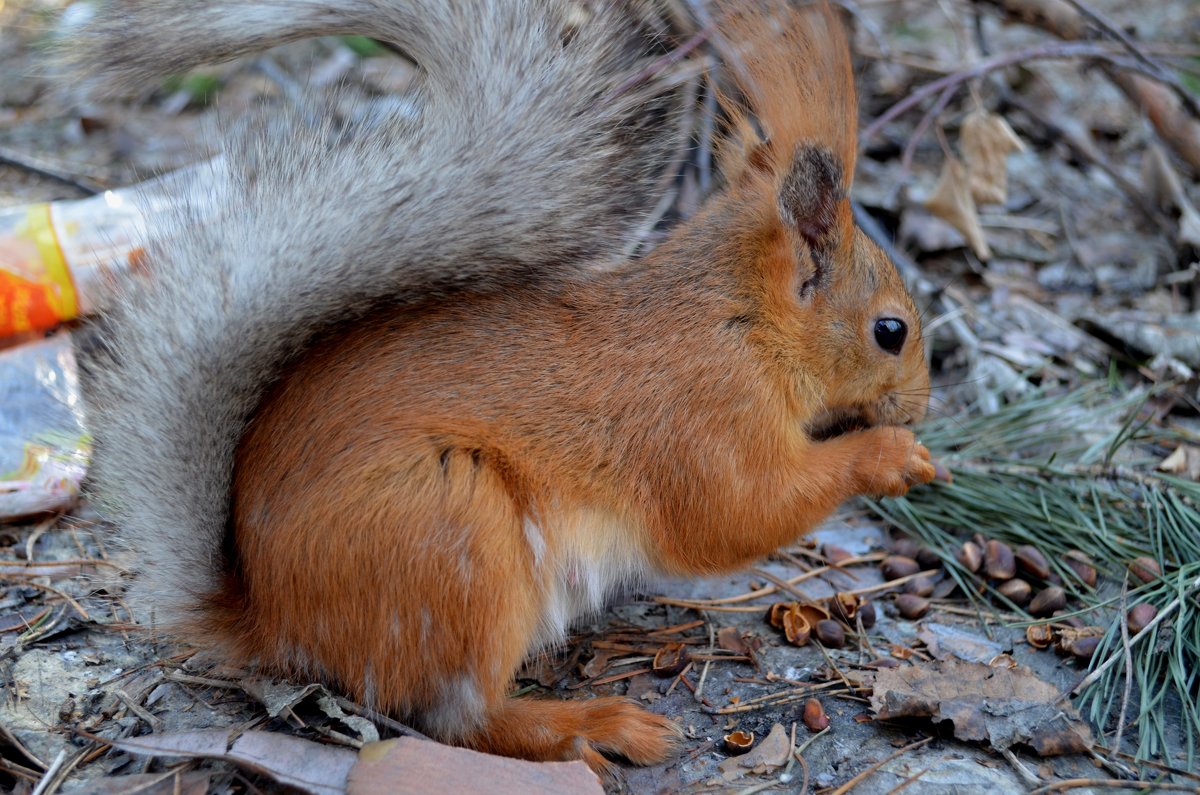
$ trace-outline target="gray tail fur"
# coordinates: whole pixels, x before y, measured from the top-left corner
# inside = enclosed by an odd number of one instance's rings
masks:
[[[91,491],[140,560],[132,596],[165,627],[193,622],[204,601],[219,589],[235,447],[261,396],[283,367],[325,326],[357,317],[386,301],[403,306],[451,289],[495,289],[577,266],[581,259],[614,254],[652,200],[650,185],[679,141],[671,91],[637,95],[621,89],[647,53],[648,38],[611,12],[588,13],[571,0],[139,0],[112,0],[74,36],[69,58],[79,68],[129,82],[319,34],[367,34],[409,53],[427,75],[416,118],[386,118],[345,130],[292,118],[230,136],[225,145],[216,218],[174,218],[171,235],[148,251],[155,279],[129,282],[81,352],[88,419],[95,443]],[[192,205],[205,205],[215,187],[201,179],[185,189]]]

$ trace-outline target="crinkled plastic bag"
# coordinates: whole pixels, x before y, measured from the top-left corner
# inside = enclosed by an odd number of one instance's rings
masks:
[[[76,364],[69,333],[61,333],[53,337],[0,351],[0,520],[69,508],[77,497],[90,455],[90,444],[84,425]]]

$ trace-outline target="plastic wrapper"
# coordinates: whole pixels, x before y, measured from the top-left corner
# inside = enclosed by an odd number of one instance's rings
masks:
[[[88,462],[90,447],[83,419],[76,364],[69,334],[61,333],[51,338],[0,350],[0,520],[68,508],[77,497]]]
[[[200,167],[181,171],[125,189],[107,191],[87,199],[34,204],[0,210],[0,339],[24,333],[41,331],[101,308],[105,283],[138,266],[145,243],[157,233],[156,225],[167,209],[179,201],[181,181],[196,176],[197,169],[210,169],[201,179],[212,177],[211,184],[219,183],[220,159]]]
[[[43,340],[38,333],[101,308],[111,284],[139,265],[144,245],[166,232],[165,219],[178,217],[173,210],[187,197],[192,203],[187,218],[200,222],[220,206],[223,160],[219,159],[125,189],[109,191],[83,200],[51,202],[0,209],[0,520],[68,508],[77,497],[88,463],[90,447],[82,413],[76,365],[68,332]],[[184,190],[183,182],[195,179],[205,190]],[[16,344],[25,338],[37,341]]]

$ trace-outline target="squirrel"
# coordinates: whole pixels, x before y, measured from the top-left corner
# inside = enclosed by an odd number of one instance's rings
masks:
[[[731,47],[740,99],[723,98],[731,135],[717,154],[725,185],[644,258],[599,269],[580,264],[612,254],[624,218],[609,191],[642,195],[623,181],[651,162],[620,136],[636,111],[606,89],[618,82],[588,31],[562,37],[554,0],[422,4],[419,10],[400,2],[223,3],[187,7],[194,47],[211,57],[317,32],[370,30],[412,52],[432,82],[419,129],[366,134],[349,145],[302,132],[282,146],[256,138],[255,179],[235,183],[236,211],[180,234],[151,253],[159,277],[134,287],[100,328],[83,387],[95,442],[94,491],[127,543],[143,556],[133,592],[174,635],[270,673],[324,680],[381,711],[406,717],[436,740],[538,761],[580,759],[603,772],[613,756],[648,765],[669,757],[679,737],[673,722],[617,696],[575,700],[508,696],[524,657],[562,640],[572,621],[601,608],[612,592],[656,576],[732,571],[803,535],[855,494],[898,495],[935,477],[928,453],[906,426],[924,417],[930,387],[917,310],[893,263],[854,223],[848,197],[856,156],[856,104],[846,36],[828,4],[804,11],[783,3],[716,2],[718,34]],[[143,74],[170,60],[166,37],[145,36],[124,49],[152,48],[119,68]],[[482,281],[482,288],[441,293],[440,278]],[[603,34],[612,14],[587,21]]]

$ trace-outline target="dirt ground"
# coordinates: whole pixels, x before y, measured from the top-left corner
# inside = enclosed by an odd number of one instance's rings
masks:
[[[1107,381],[1154,389],[1155,422],[1181,450],[1199,443],[1200,219],[1193,202],[1200,201],[1200,14],[1194,1],[1061,3],[1062,18],[1014,20],[1031,3],[954,0],[861,0],[850,4],[864,133],[854,198],[895,244],[901,267],[924,308],[935,382],[933,424],[986,413],[1040,390],[1066,392]],[[1114,731],[1115,715],[1093,725],[1065,700],[1035,695],[1034,679],[1061,695],[1088,672],[1088,658],[1031,647],[1027,615],[990,609],[948,588],[933,594],[929,611],[919,618],[900,614],[911,578],[883,575],[878,565],[902,534],[865,505],[850,505],[809,539],[743,573],[721,578],[653,583],[580,630],[566,647],[529,662],[518,688],[568,698],[622,693],[679,722],[686,735],[678,757],[657,768],[622,767],[607,789],[620,792],[949,792],[1106,791],[1135,782],[1200,792],[1200,774],[1182,728],[1189,708],[1175,693],[1156,707],[1167,743],[1144,765],[1131,760],[1142,727]],[[135,754],[113,742],[211,729],[260,730],[354,751],[370,741],[405,734],[405,727],[319,689],[271,683],[165,643],[133,624],[121,599],[123,558],[107,540],[108,529],[85,502],[64,511],[0,525],[0,790],[24,793],[257,792],[281,790],[272,766]],[[84,197],[97,189],[127,185],[214,154],[221,126],[256,104],[294,102],[298,93],[344,83],[341,110],[349,118],[404,95],[414,76],[409,63],[344,40],[307,42],[154,86],[133,100],[100,103],[54,82],[46,67],[45,45],[66,3],[59,0],[0,0],[0,207]],[[968,117],[982,108],[1008,124],[1020,147],[998,145],[1006,184],[999,202],[938,204],[950,154],[972,161],[962,133]],[[878,623],[848,622],[845,643],[793,645],[766,618],[771,604],[796,600],[820,603],[836,593],[860,592],[873,603]],[[942,677],[941,710],[930,716],[880,717],[882,692],[912,695],[895,676],[920,669]],[[682,168],[664,224],[693,210],[710,175],[695,161]],[[1119,621],[1120,577],[1104,567],[1095,592],[1112,598],[1077,624],[1108,627]],[[1008,697],[967,688],[974,676],[1015,677]],[[1085,751],[1042,756],[1038,743],[1070,742],[1075,732],[1088,732]],[[1175,628],[1183,633],[1199,610],[1194,591],[1181,594]],[[737,757],[723,738],[738,731],[753,733],[755,750]],[[688,654],[682,669],[656,664],[656,655],[679,652]],[[1167,99],[1127,77],[1153,72]],[[1200,479],[1200,453],[1179,475]],[[909,100],[912,108],[876,126],[872,123]],[[1051,710],[1035,728],[1017,715]],[[1076,22],[1089,32],[1081,39],[1064,34]],[[980,528],[951,527],[961,542]],[[1197,560],[1163,561],[1183,571]]]

